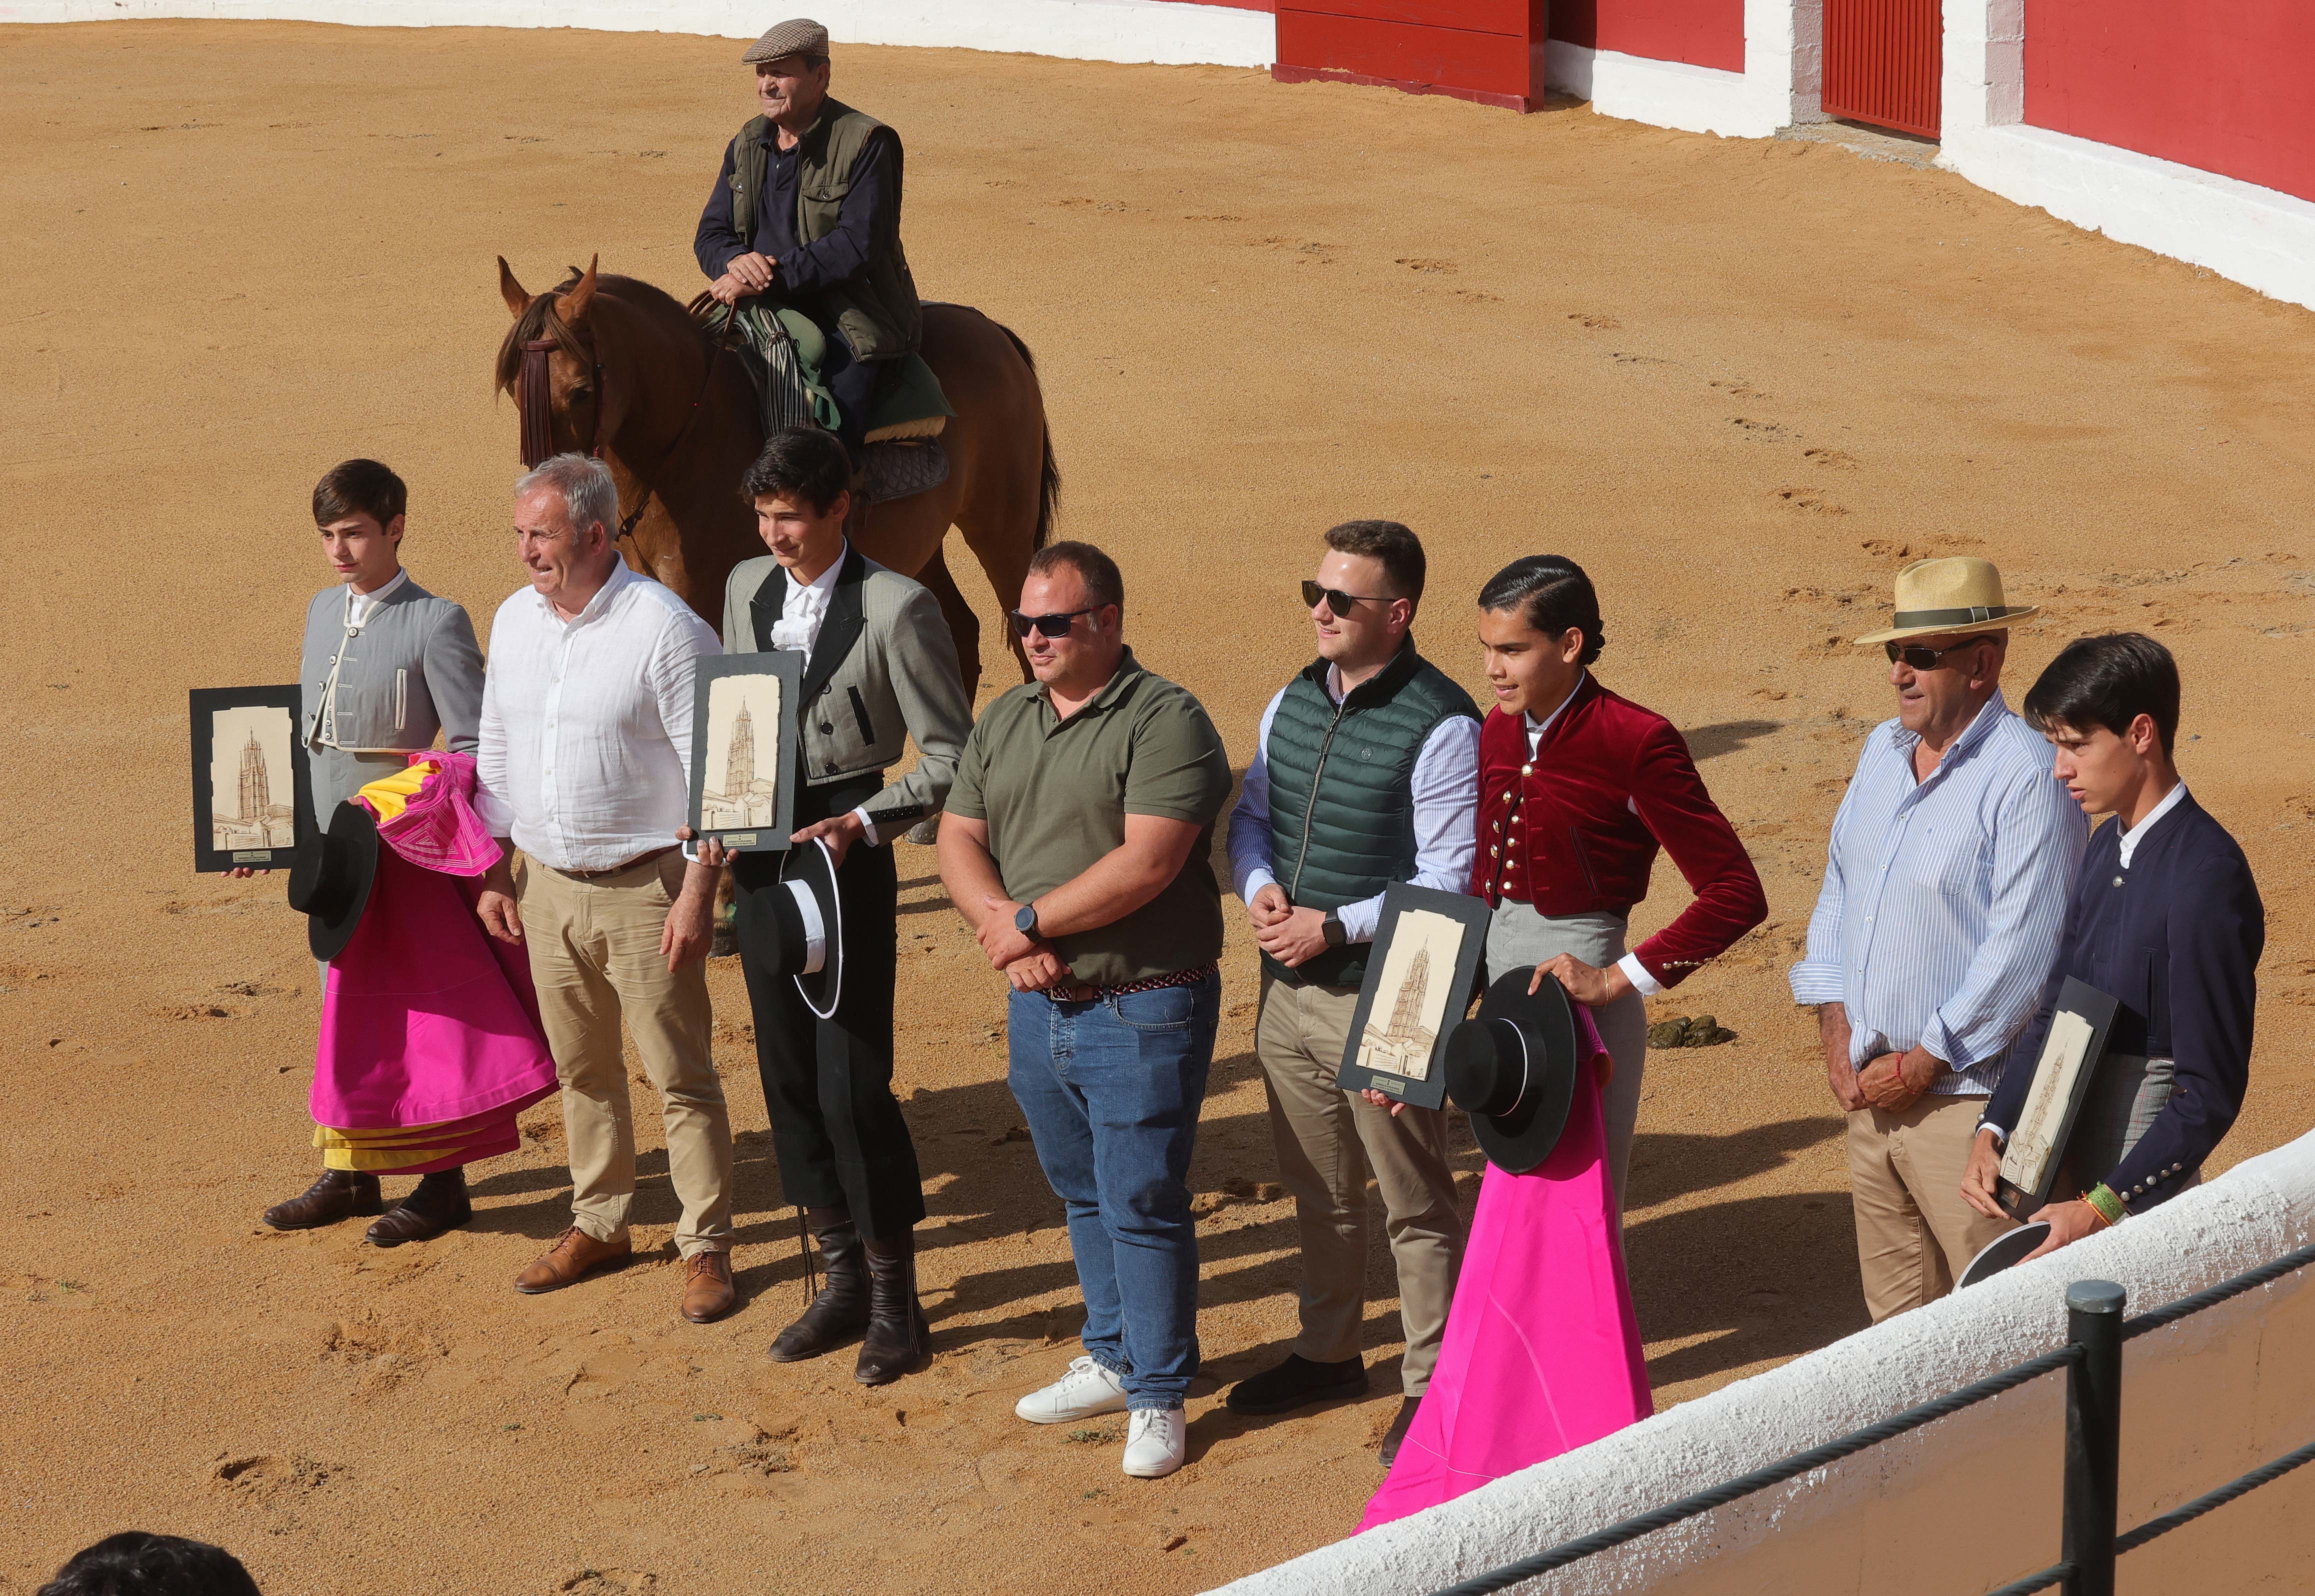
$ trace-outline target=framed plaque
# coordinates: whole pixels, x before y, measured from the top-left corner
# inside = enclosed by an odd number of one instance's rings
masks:
[[[1441,1058],[1447,1035],[1468,1013],[1483,955],[1491,910],[1484,900],[1396,882],[1388,888],[1338,1074],[1338,1086],[1346,1090],[1373,1089],[1415,1105],[1436,1109],[1445,1102],[1446,1084]]]
[[[263,687],[191,689],[189,696],[196,872],[218,873],[238,868],[288,868],[299,835],[312,829],[307,754],[298,732],[299,687],[296,683]]]
[[[2079,1113],[2095,1077],[2119,1006],[2117,999],[2070,977],[2062,986],[2018,1125],[2009,1128],[1995,1193],[1997,1204],[2021,1220],[2047,1202]]]
[[[804,655],[789,650],[702,658],[696,661],[688,821],[697,838],[715,838],[730,852],[785,852],[790,846],[799,757],[797,711]]]

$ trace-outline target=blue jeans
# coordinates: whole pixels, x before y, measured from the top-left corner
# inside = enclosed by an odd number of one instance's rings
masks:
[[[1013,992],[1008,1013],[1009,1085],[1028,1122],[1036,1154],[1055,1193],[1061,1198],[1087,1317],[1081,1339],[1087,1356],[1122,1379],[1133,1409],[1180,1408],[1201,1361],[1195,1328],[1199,1260],[1186,1177],[1211,1061],[1219,1016],[1220,977],[1212,973],[1198,984],[1081,1002],[1059,1002],[1041,993]]]

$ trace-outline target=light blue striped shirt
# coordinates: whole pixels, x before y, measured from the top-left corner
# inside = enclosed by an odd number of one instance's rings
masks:
[[[1852,1030],[1851,1063],[1919,1045],[1950,1066],[1929,1088],[1938,1095],[1986,1095],[1998,1085],[2013,1042],[2030,1019],[2054,958],[2071,888],[2089,835],[2087,819],[2052,774],[2050,747],[1996,693],[1924,782],[1915,780],[1912,759],[1920,740],[1894,718],[1871,732],[1832,825],[1825,881],[1808,928],[1805,956],[1789,972],[1796,1003],[1843,1003]]]

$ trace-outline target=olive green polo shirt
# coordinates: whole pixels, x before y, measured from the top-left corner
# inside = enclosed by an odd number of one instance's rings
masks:
[[[1212,829],[1230,794],[1232,777],[1221,740],[1205,711],[1190,692],[1141,668],[1129,648],[1111,682],[1078,713],[1062,721],[1038,682],[1012,689],[990,705],[972,729],[946,802],[946,811],[987,823],[991,852],[1008,897],[1027,904],[1078,875],[1123,844],[1126,814],[1148,815],[1198,824],[1202,832],[1181,872],[1150,902],[1112,925],[1053,939],[1054,949],[1081,984],[1112,988],[1211,963],[1220,956],[1223,934],[1219,890],[1211,860]]]

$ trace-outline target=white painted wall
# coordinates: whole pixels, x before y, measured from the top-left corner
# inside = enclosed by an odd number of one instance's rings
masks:
[[[1601,1528],[1828,1441],[2063,1343],[2065,1284],[2087,1277],[2121,1281],[2135,1312],[2195,1291],[2315,1239],[2315,1134],[2259,1157],[2107,1234],[1714,1393],[1415,1517],[1328,1547],[1223,1588],[1231,1596],[1416,1596]],[[2054,1561],[2062,1376],[2053,1376],[1796,1481],[1550,1575],[1553,1596],[1630,1591],[1894,1596],[1986,1590]],[[2304,1353],[2315,1319],[2315,1295],[2303,1272],[2127,1346],[2124,1374],[2123,1523],[2126,1529],[2304,1442],[2315,1430],[2315,1376]],[[2303,1532],[2246,1533],[2293,1505],[2280,1485],[2219,1512],[2240,1516],[2191,1543],[2184,1534],[2133,1555],[2130,1589],[2284,1589],[2304,1548]],[[2164,1556],[2209,1578],[2142,1583],[2147,1560]]]
[[[1551,40],[1546,53],[1548,86],[1589,101],[1596,113],[1665,127],[1730,137],[1764,137],[1796,121],[1821,120],[1822,0],[1745,0],[1746,67],[1743,73],[1652,59]]]
[[[162,18],[277,19],[368,25],[553,26],[752,38],[785,15],[803,12],[824,22],[838,43],[960,47],[1105,61],[1267,66],[1274,58],[1274,19],[1267,13],[1166,0],[0,0],[0,23]]]

